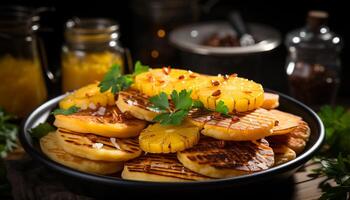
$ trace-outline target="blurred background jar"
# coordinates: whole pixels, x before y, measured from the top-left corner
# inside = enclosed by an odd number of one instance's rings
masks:
[[[42,70],[43,61],[41,58],[45,57],[43,49],[39,50],[40,42],[36,34],[40,27],[39,22],[40,19],[36,12],[27,8],[21,7],[2,7],[0,10],[0,78],[1,82],[0,87],[0,107],[3,107],[6,111],[21,117],[23,117],[47,99],[47,91]],[[42,54],[38,55],[40,51]]]
[[[286,69],[289,85],[291,95],[307,104],[317,110],[321,105],[334,103],[336,98],[338,89],[340,82],[340,75],[341,65],[339,55],[341,48],[341,38],[331,31],[326,25],[328,17],[328,13],[321,11],[310,11],[307,18],[307,23],[305,27],[293,31],[288,34],[286,39],[286,43],[289,53],[287,60]]]
[[[133,28],[132,29],[132,47],[133,57],[151,66],[158,67],[165,65],[171,65],[178,64],[176,53],[176,49],[169,44],[168,37],[170,31],[179,26],[197,21],[200,14],[200,6],[198,0],[166,0],[168,1],[160,0],[133,0],[131,3],[132,16],[131,14]]]
[[[125,60],[123,55],[127,50],[122,48],[119,40],[120,34],[119,29],[119,25],[114,21],[107,19],[100,18],[96,19],[83,19],[75,18],[66,22],[65,39],[65,44],[62,49],[62,81],[63,91],[65,92],[77,89],[83,86],[96,81],[100,81],[112,65],[116,64],[120,65],[123,72],[125,71]]]

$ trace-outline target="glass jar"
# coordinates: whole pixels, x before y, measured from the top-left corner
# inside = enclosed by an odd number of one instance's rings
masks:
[[[105,74],[113,64],[119,64],[124,73],[125,68],[124,53],[127,51],[121,47],[119,40],[120,35],[119,31],[119,27],[116,22],[108,19],[80,19],[77,18],[70,20],[66,23],[65,38],[66,42],[62,49],[62,75],[63,91],[65,92],[73,90],[102,79]]]
[[[0,8],[0,78],[1,82],[0,87],[0,107],[3,107],[7,111],[20,117],[23,117],[46,100],[47,96],[47,92],[42,70],[42,65],[39,54],[39,42],[36,33],[39,28],[39,16],[36,15],[34,11],[21,7]]]
[[[335,101],[340,81],[340,75],[341,65],[339,55],[341,48],[341,38],[330,30],[326,25],[328,14],[322,11],[311,11],[308,15],[306,26],[291,32],[287,35],[286,42],[289,51],[289,55],[287,59],[286,69],[291,95],[315,109],[316,109],[325,104],[333,104]]]

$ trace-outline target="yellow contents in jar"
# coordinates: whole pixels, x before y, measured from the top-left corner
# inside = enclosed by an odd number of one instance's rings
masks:
[[[45,84],[43,77],[41,66],[37,59],[32,60],[19,58],[15,58],[9,55],[6,55],[0,58],[0,78],[1,82],[0,87],[0,106],[4,108],[6,111],[16,115],[20,117],[23,117],[46,100],[47,96],[47,92]]]
[[[113,64],[119,64],[123,68],[123,61],[121,55],[112,52],[104,51],[106,52],[96,53],[72,52],[64,53],[63,58],[62,66],[63,90],[65,92],[77,89],[88,84],[93,83],[96,81],[100,81]]]

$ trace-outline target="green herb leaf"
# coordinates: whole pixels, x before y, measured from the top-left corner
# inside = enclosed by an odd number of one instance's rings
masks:
[[[326,134],[326,146],[330,149],[326,149],[328,150],[323,152],[331,156],[336,156],[340,152],[350,154],[350,147],[349,149],[350,143],[350,112],[347,112],[344,107],[339,106],[335,107],[325,106],[320,109],[320,111],[318,114],[322,120],[325,126]]]
[[[68,115],[73,114],[79,111],[80,108],[76,106],[71,106],[70,108],[66,109],[58,108],[60,109],[56,109],[51,113],[54,115]]]
[[[175,109],[178,110],[188,110],[192,107],[193,101],[192,103],[192,98],[190,96],[192,91],[191,90],[187,92],[186,90],[183,90],[179,93],[175,90],[174,89],[171,95],[171,98],[175,106]]]
[[[329,158],[325,158],[321,159],[320,164],[321,162],[321,168],[314,170],[315,175],[320,176],[324,175],[328,177],[327,181],[321,182],[319,186],[322,189],[323,193],[320,199],[327,200],[338,200],[342,199],[346,200],[350,189],[350,155],[344,157],[340,153],[336,159]],[[329,184],[329,180],[335,180],[336,185]]]
[[[48,133],[56,130],[57,129],[50,124],[46,122],[45,123],[41,123],[35,127],[29,130],[30,133],[32,137],[39,139],[43,137],[48,134]]]
[[[138,60],[135,64],[134,71],[133,75],[135,76],[142,73],[149,71],[149,66],[145,65],[144,65],[139,61]]]
[[[121,81],[119,80],[118,80],[121,76],[121,70],[120,65],[116,64],[113,64],[110,69],[105,75],[103,79],[99,84],[101,94],[102,93],[107,91],[111,88],[111,92],[114,93],[118,92],[121,88],[121,86],[117,83]]]
[[[198,100],[193,100],[193,102],[192,107],[197,108],[203,108],[204,106],[202,102]]]
[[[220,100],[217,104],[215,110],[215,111],[224,115],[228,115],[229,110],[227,106],[226,106],[222,100]]]
[[[152,106],[152,109],[159,111],[165,111],[169,110],[169,103],[168,98],[166,93],[162,92],[158,95],[154,96],[150,98],[150,102],[155,106]]]
[[[16,140],[17,140],[18,129],[17,125],[11,123],[10,120],[13,120],[15,117],[7,113],[1,108],[0,109],[0,157],[2,158],[6,157],[8,153],[15,149],[17,146]]]
[[[163,125],[180,125],[185,117],[188,115],[188,111],[184,110],[180,110],[172,113],[162,113],[158,115],[154,118],[154,121],[158,122]]]

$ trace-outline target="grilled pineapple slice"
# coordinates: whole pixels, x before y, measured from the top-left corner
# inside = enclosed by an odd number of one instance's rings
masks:
[[[176,153],[179,160],[184,166],[193,171],[203,175],[215,178],[224,178],[261,171],[270,168],[274,163],[274,154],[267,141],[263,139],[256,141],[249,142],[247,141],[242,142],[217,140],[209,137],[202,137],[197,145],[189,149]]]
[[[138,136],[141,131],[146,126],[146,122],[137,119],[133,117],[126,114],[121,113],[119,109],[115,106],[111,106],[107,107],[100,107],[95,110],[88,109],[86,110],[80,110],[79,112],[69,115],[55,115],[55,119],[54,124],[57,127],[70,130],[81,133],[92,133],[98,135],[107,137],[126,138]]]
[[[123,169],[123,162],[114,162],[94,161],[72,155],[64,151],[58,143],[56,133],[52,132],[45,136],[40,139],[40,145],[43,152],[51,159],[61,164],[74,169],[85,172],[97,174],[110,174],[115,173]]]
[[[65,109],[67,109],[72,106],[76,106],[82,109],[86,109],[90,107],[101,106],[110,106],[115,104],[114,95],[110,92],[106,91],[108,92],[101,93],[97,83],[93,83],[95,84],[90,84],[75,91],[67,96],[59,102],[59,107]]]
[[[132,160],[125,163],[124,169],[121,175],[123,179],[135,180],[144,181],[169,182],[182,182],[202,180],[212,179],[212,178],[196,173],[184,167],[177,159],[175,154],[147,154]]]
[[[198,141],[200,136],[199,132],[200,128],[188,122],[185,122],[178,126],[164,126],[160,124],[156,123],[157,124],[150,125],[142,131],[139,137],[139,143],[142,150],[146,152],[153,153],[171,153],[181,151],[185,149],[189,148],[195,145]]]
[[[273,115],[273,116],[278,122],[276,126],[272,129],[272,135],[279,135],[288,133],[292,131],[297,127],[299,123],[302,119],[301,117],[288,113],[274,109],[273,110],[269,110],[269,113]]]
[[[276,94],[265,92],[264,95],[264,101],[261,107],[269,110],[272,109],[277,108],[279,105],[279,96],[280,95]]]
[[[116,104],[120,110],[120,111],[124,113],[127,112],[129,113],[136,118],[143,120],[149,121],[151,122],[159,113],[154,110],[150,109],[151,103],[148,96],[141,93],[135,90],[126,90],[128,91],[123,91],[119,92],[118,97],[118,101],[117,99]]]
[[[161,91],[166,93],[169,94],[175,89],[175,83],[179,80],[178,78],[187,74],[188,74],[188,71],[184,70],[167,68],[163,67],[165,68],[155,69],[151,69],[147,72],[143,73],[140,74],[135,77],[135,81],[134,88],[135,88],[141,92],[149,96],[153,96],[159,94]]]
[[[192,111],[189,115],[189,121],[196,125],[196,126],[203,127],[202,134],[211,137],[222,140],[243,141],[247,141],[260,139],[265,137],[271,135],[275,122],[276,121],[270,113],[264,109],[259,108],[254,111],[242,113],[238,113],[234,116],[230,118],[220,116],[216,116],[216,114],[210,111],[206,111],[202,110]]]
[[[125,139],[109,138],[95,135],[91,134],[83,134],[67,130],[62,129],[58,129],[56,132],[58,140],[59,145],[63,148],[63,150],[73,155],[92,160],[111,161],[124,161],[132,159],[137,157],[141,155],[141,150],[138,144],[138,140],[134,138],[132,139]],[[95,147],[99,145],[99,148]]]
[[[261,85],[249,80],[242,78],[230,76],[218,84],[212,85],[200,89],[197,94],[198,94],[199,99],[204,105],[207,109],[215,110],[216,106],[219,101],[223,101],[228,108],[230,112],[241,112],[250,111],[260,107],[264,101],[264,91]]]
[[[198,99],[198,95],[197,92],[202,88],[210,86],[212,84],[212,80],[223,80],[223,77],[220,78],[215,76],[211,76],[203,75],[186,70],[165,68],[159,69],[152,69],[145,73],[140,74],[135,77],[135,83],[133,86],[134,89],[136,89],[149,96],[153,96],[158,94],[161,92],[166,92],[169,96],[174,89],[179,92],[184,89],[188,90],[192,90],[191,98]]]

